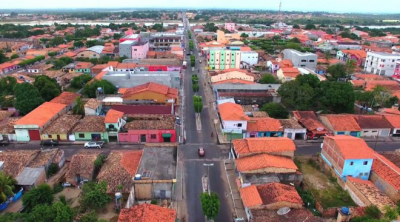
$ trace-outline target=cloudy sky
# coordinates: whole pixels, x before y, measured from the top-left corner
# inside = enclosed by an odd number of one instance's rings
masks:
[[[147,0],[143,1],[135,0],[120,0],[116,1],[104,0],[0,0],[0,9],[32,9],[55,8],[61,8],[65,9],[70,8],[119,8],[123,7],[130,8],[146,7],[181,8],[221,8],[244,9],[255,9],[278,10],[279,0],[249,0],[245,1],[241,0]],[[381,13],[399,13],[400,4],[400,0],[384,0],[374,1],[375,4],[371,4],[370,0],[282,0],[282,9],[286,11],[320,11],[343,12]]]

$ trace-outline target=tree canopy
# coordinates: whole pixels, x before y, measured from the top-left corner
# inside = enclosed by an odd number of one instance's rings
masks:
[[[327,107],[330,110],[336,113],[353,113],[354,111],[355,94],[351,84],[342,82],[333,82],[325,81],[321,83],[321,90],[318,96],[319,100],[323,106]]]
[[[8,175],[3,172],[0,172],[0,203],[2,203],[7,200],[8,195],[9,196],[11,196],[14,194],[13,189],[14,191],[14,186],[17,182],[12,176]]]
[[[10,76],[6,76],[6,77],[0,79],[0,95],[13,95],[14,93],[14,87],[16,86],[17,82],[18,81],[14,78]]]
[[[105,94],[115,94],[117,91],[116,87],[113,84],[106,80],[102,80],[98,81],[99,80],[94,80],[94,81],[86,85],[85,86],[83,89],[83,94],[87,95],[90,98],[95,98],[96,96],[96,92],[99,87],[102,87],[104,91]]]
[[[278,103],[267,103],[262,106],[261,110],[267,112],[268,114],[271,118],[284,119],[288,118],[289,114],[289,113],[285,107],[282,104]]]
[[[60,86],[55,79],[53,79],[45,75],[41,75],[37,77],[36,77],[33,85],[37,88],[40,93],[42,97],[45,101],[49,101],[61,94],[61,88]]]
[[[328,73],[330,74],[329,78],[330,79],[328,80],[335,81],[341,78],[346,78],[347,76],[346,69],[345,65],[341,64],[335,64],[328,67],[327,72]]]
[[[220,207],[220,201],[218,195],[212,191],[210,195],[209,193],[205,192],[201,194],[201,202],[203,213],[207,218],[208,219],[215,219],[218,214]]]
[[[105,207],[105,205],[112,199],[107,195],[106,190],[107,192],[107,186],[106,182],[102,181],[98,183],[91,182],[87,183],[85,183],[82,189],[82,192],[80,201],[82,206],[89,209],[100,209]]]
[[[50,205],[53,203],[54,199],[54,195],[53,190],[49,185],[45,184],[42,184],[32,189],[28,192],[23,195],[22,197],[22,201],[23,205],[28,212],[32,211],[36,205]]]
[[[84,75],[80,75],[73,78],[71,82],[70,86],[74,88],[79,89],[85,86],[92,78],[91,76],[87,74],[82,74]]]
[[[260,82],[262,84],[275,84],[276,82],[276,81],[275,77],[271,74],[265,74],[261,77]]]
[[[32,85],[28,83],[20,83],[22,84],[17,84],[14,88],[14,93],[16,101],[15,102],[15,108],[23,115],[28,113],[43,103],[44,101],[40,93],[37,88],[36,88]]]

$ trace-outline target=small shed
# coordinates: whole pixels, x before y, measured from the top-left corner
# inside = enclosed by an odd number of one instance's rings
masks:
[[[21,173],[16,177],[17,183],[17,185],[22,186],[25,190],[29,190],[45,182],[46,178],[46,173],[44,167],[37,168],[25,167]]]

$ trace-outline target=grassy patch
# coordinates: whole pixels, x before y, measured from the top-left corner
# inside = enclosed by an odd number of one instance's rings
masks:
[[[319,203],[326,209],[332,207],[352,206],[356,206],[347,191],[343,190],[336,181],[336,177],[329,174],[322,172],[318,164],[313,160],[309,158],[302,157],[300,158],[296,158],[295,162],[303,174],[303,181],[309,188],[315,199]]]

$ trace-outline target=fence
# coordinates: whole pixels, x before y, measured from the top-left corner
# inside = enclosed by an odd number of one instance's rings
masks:
[[[22,196],[23,188],[21,188],[21,190],[16,194],[12,197],[11,197],[5,202],[0,205],[0,211],[2,211],[6,209],[10,203],[18,201],[21,197]]]

